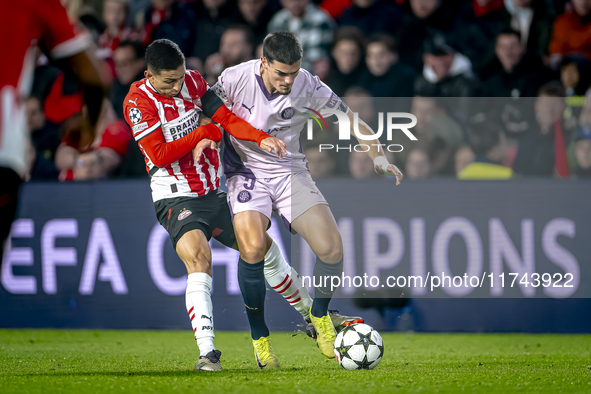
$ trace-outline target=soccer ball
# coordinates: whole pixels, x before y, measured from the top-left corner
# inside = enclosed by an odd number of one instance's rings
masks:
[[[334,350],[336,359],[342,367],[348,370],[365,369],[373,369],[379,364],[382,358],[384,351],[383,341],[379,333],[369,325],[360,323],[347,326],[337,335],[334,345]]]

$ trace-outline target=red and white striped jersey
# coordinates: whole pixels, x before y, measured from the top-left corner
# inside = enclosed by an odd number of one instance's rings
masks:
[[[65,11],[59,0],[21,0],[17,1],[0,0],[0,37],[2,37],[2,52],[3,58],[0,75],[0,166],[11,168],[22,176],[28,171],[25,155],[28,144],[29,134],[27,130],[24,108],[24,101],[30,92],[38,46],[41,42],[49,51],[53,59],[70,57],[85,50],[91,44],[88,34],[76,36]]]
[[[206,148],[197,164],[193,158],[192,150],[198,140],[205,136],[197,136],[198,121],[201,113],[201,98],[208,89],[207,83],[197,71],[187,70],[180,94],[176,97],[169,97],[159,94],[146,79],[133,83],[124,102],[124,114],[127,121],[132,128],[133,135],[145,157],[146,168],[151,177],[152,200],[157,201],[165,198],[202,196],[220,187],[221,166],[219,149],[214,150]],[[216,125],[210,124],[213,128],[217,129]]]

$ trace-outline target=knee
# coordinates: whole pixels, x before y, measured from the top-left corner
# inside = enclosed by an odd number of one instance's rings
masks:
[[[343,246],[342,241],[339,234],[339,236],[332,237],[320,247],[316,254],[319,259],[324,262],[328,264],[335,264],[343,259]]]
[[[202,273],[206,273],[211,275],[211,258],[210,254],[203,252],[196,252],[191,256],[185,259],[184,262],[186,266],[187,270],[189,274],[198,272]]]
[[[265,237],[263,236],[261,237],[250,237],[245,240],[239,240],[239,247],[240,255],[242,259],[249,263],[256,263],[264,259],[266,252],[267,243]]]

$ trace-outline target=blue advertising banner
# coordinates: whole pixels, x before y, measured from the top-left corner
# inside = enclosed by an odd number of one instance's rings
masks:
[[[319,187],[329,203],[339,226],[344,244],[344,273],[341,282],[343,295],[361,296],[359,288],[374,290],[395,287],[408,288],[411,297],[544,298],[591,298],[591,244],[587,241],[591,235],[591,210],[587,206],[586,196],[591,192],[591,182],[560,182],[548,180],[492,181],[470,181],[432,180],[421,182],[406,182],[397,188],[392,181],[382,179],[373,181],[333,180],[323,182]],[[292,262],[303,276],[311,276],[314,258],[303,240],[294,237],[292,244]]]
[[[461,182],[445,180],[406,183],[400,187],[382,180],[360,182],[344,179],[317,183],[334,213],[343,238],[345,258],[344,283],[331,305],[348,314],[362,315],[371,324],[382,329],[411,329],[419,331],[486,331],[591,332],[590,299],[591,212],[584,197],[591,194],[591,183],[536,180],[505,182]],[[186,270],[172,248],[166,231],[157,223],[148,185],[143,181],[109,181],[83,184],[28,184],[23,187],[19,212],[6,248],[0,281],[0,327],[129,328],[190,328],[184,301]],[[212,241],[214,286],[212,291],[216,330],[246,330],[248,325],[236,278],[238,253]],[[278,218],[269,231],[293,266],[305,278],[311,276],[314,256],[299,236],[291,236]],[[278,295],[269,289],[266,313],[271,330],[300,330],[302,318]],[[396,288],[404,302],[390,302]]]

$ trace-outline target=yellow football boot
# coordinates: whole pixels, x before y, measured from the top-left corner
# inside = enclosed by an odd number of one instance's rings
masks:
[[[259,368],[262,369],[280,369],[280,365],[278,360],[270,344],[269,337],[262,337],[257,340],[253,340],[253,344],[255,357]]]
[[[317,338],[316,338],[318,347],[319,347],[323,355],[329,358],[335,358],[334,351],[334,344],[336,337],[336,332],[330,317],[328,313],[324,316],[320,318],[313,316],[310,309],[310,315],[311,322],[316,332]]]

